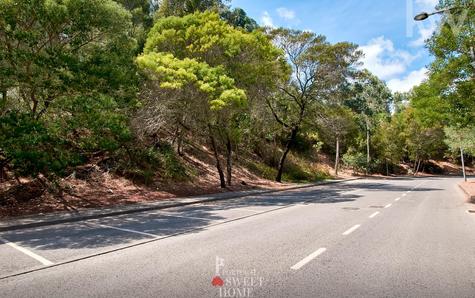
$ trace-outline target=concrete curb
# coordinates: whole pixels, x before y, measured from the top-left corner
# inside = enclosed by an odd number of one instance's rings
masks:
[[[258,195],[282,192],[292,190],[310,188],[318,186],[347,182],[362,179],[361,177],[348,179],[327,181],[322,182],[290,187],[277,190],[260,190],[231,193],[223,193],[212,195],[206,198],[201,197],[177,198],[172,199],[167,202],[160,202],[140,204],[142,206],[132,205],[120,206],[116,207],[99,209],[83,210],[79,213],[74,214],[68,213],[54,213],[49,215],[50,217],[61,216],[65,218],[47,220],[36,217],[31,217],[20,219],[14,219],[10,221],[0,222],[0,232],[4,232],[9,231],[55,225],[109,217],[171,208],[196,204],[234,199]]]
[[[471,194],[463,185],[463,181],[462,183],[458,183],[459,188],[466,194],[466,197],[469,203],[475,203],[475,195]]]

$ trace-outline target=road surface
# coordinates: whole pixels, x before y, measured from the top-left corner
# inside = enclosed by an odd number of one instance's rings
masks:
[[[211,203],[38,228],[0,233],[0,297],[475,297],[475,213],[468,212],[472,205],[465,204],[461,192],[456,185],[460,178],[413,178],[362,180]]]

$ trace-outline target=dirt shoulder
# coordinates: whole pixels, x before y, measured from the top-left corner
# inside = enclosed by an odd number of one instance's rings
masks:
[[[186,197],[256,189],[269,190],[281,189],[297,185],[293,183],[276,183],[259,177],[242,168],[237,168],[234,174],[234,185],[224,189],[219,187],[218,178],[211,167],[196,168],[200,171],[197,178],[192,181],[169,181],[157,179],[156,183],[147,186],[135,183],[131,180],[111,173],[106,173],[98,170],[85,179],[80,179],[76,177],[69,177],[61,180],[54,190],[43,190],[42,186],[36,181],[21,179],[21,186],[15,181],[10,181],[0,184],[0,193],[2,197],[0,201],[0,219],[6,219],[21,216],[46,214],[51,212],[64,211],[74,212],[83,209],[107,207],[151,202],[180,197]]]

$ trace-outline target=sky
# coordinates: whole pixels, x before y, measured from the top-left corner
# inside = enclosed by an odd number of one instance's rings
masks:
[[[232,6],[242,8],[261,25],[276,27],[285,27],[302,30],[306,30],[325,35],[330,42],[348,41],[358,44],[365,55],[362,61],[365,67],[387,83],[388,87],[393,91],[406,92],[427,78],[427,67],[433,59],[423,43],[437,28],[438,17],[434,16],[423,22],[413,22],[413,16],[423,11],[432,12],[439,0],[289,0],[232,0]]]

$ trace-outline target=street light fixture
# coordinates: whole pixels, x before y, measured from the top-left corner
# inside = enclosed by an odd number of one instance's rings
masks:
[[[419,14],[414,17],[414,20],[417,21],[422,21],[428,18],[429,18],[430,15],[426,12],[423,12]]]
[[[448,12],[457,8],[458,7],[451,7],[444,9],[435,11],[435,12],[430,13],[424,12],[422,12],[415,16],[414,19],[416,21],[421,21],[425,20],[431,16],[434,15],[438,14],[442,14],[446,12]]]

